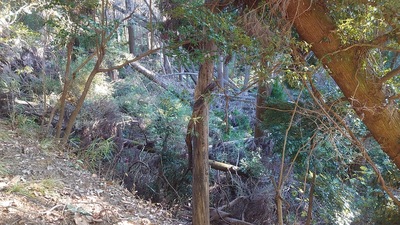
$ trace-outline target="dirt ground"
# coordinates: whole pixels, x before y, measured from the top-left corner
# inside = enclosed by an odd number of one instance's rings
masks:
[[[188,224],[187,220],[183,222],[173,218],[172,213],[155,204],[142,200],[122,187],[118,182],[106,180],[85,170],[81,161],[69,157],[64,149],[59,149],[50,141],[38,141],[34,134],[29,131],[12,130],[10,125],[5,120],[0,120],[0,224],[74,224],[78,225],[97,224],[109,224],[126,225],[130,224],[147,225],[160,224],[164,225],[173,224]]]

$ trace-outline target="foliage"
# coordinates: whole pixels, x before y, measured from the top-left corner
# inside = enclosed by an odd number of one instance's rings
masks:
[[[45,152],[49,152],[53,151],[57,149],[58,146],[59,148],[57,141],[52,138],[45,138],[41,140],[40,139],[39,145],[42,151],[43,150]]]
[[[140,75],[135,73],[128,76],[122,81],[116,84],[114,96],[119,106],[123,112],[135,118],[139,118],[142,122],[142,128],[145,134],[146,141],[150,141],[157,140],[155,149],[161,156],[161,164],[159,170],[161,174],[158,174],[159,178],[153,179],[147,184],[149,188],[153,190],[151,196],[164,199],[171,204],[177,201],[183,201],[187,199],[190,194],[189,186],[186,184],[191,181],[189,176],[185,175],[187,164],[185,155],[186,149],[183,141],[186,134],[186,128],[191,112],[190,107],[183,102],[172,93],[167,92],[164,90],[160,90],[147,81],[142,79]]]
[[[147,133],[151,134],[150,138],[156,137],[161,139],[162,148],[173,148],[177,144],[176,139],[183,140],[186,132],[186,126],[190,116],[190,108],[182,102],[171,93],[166,92],[162,93],[148,81],[144,81],[138,74],[132,75],[132,78],[126,78],[124,82],[117,84],[116,90],[114,96],[122,110],[129,115],[134,117],[141,118],[146,126],[145,129]],[[182,147],[181,143],[178,149]]]
[[[165,184],[158,184],[165,192],[165,200],[171,205],[184,202],[191,198],[191,188],[189,184],[191,183],[191,174],[186,173],[187,165],[187,159],[182,157],[180,151],[178,150],[169,149],[169,150],[161,152],[161,156],[162,164],[160,170],[162,170],[162,174],[164,179]]]
[[[182,44],[188,54],[181,51],[184,49],[176,49],[169,53],[179,60],[185,63],[189,59],[195,62],[202,62],[205,58],[209,57],[209,53],[203,51],[201,46],[204,40],[211,40],[217,45],[220,51],[230,55],[233,52],[239,52],[243,49],[249,49],[245,52],[256,52],[259,50],[257,41],[247,35],[244,29],[237,25],[238,16],[236,12],[213,13],[208,8],[204,7],[202,2],[195,2],[189,5],[179,0],[173,2],[173,6],[163,12],[171,18],[159,29],[163,32],[168,32],[169,40],[175,40]],[[253,54],[252,57],[257,57],[257,54]]]
[[[311,96],[316,93],[299,92],[305,85],[303,79],[314,84],[331,110],[341,116],[356,136],[363,140],[388,185],[394,189],[399,187],[400,174],[376,143],[368,143],[368,131],[362,120],[349,110],[349,103],[334,103],[343,96],[310,51],[310,46],[299,40],[294,30],[291,36],[284,30],[270,5],[260,5],[258,12],[238,8],[234,5],[212,12],[199,1],[189,2],[177,0],[168,2],[162,13],[168,20],[157,25],[162,36],[166,35],[171,46],[183,45],[166,50],[177,65],[196,65],[212,55],[201,50],[204,41],[213,41],[218,47],[217,57],[237,57],[232,64],[231,82],[239,88],[244,80],[242,76],[245,66],[251,67],[250,81],[267,77],[268,82],[272,82],[272,93],[266,103],[267,107],[263,127],[274,144],[268,163],[263,159],[265,150],[260,148],[251,151],[240,141],[251,136],[254,124],[251,112],[242,109],[240,105],[223,111],[217,95],[213,101],[210,122],[212,143],[215,147],[222,142],[234,142],[231,149],[213,152],[216,159],[240,165],[254,179],[266,186],[271,185],[280,162],[279,158],[286,140],[285,168],[295,181],[286,182],[292,196],[285,195],[286,200],[296,206],[300,213],[288,207],[288,221],[303,220],[309,202],[310,176],[316,172],[314,220],[321,223],[394,223],[398,213],[392,202],[382,191],[370,166],[360,159],[361,155],[347,135],[339,131],[337,125],[314,104]],[[0,3],[0,91],[18,93],[20,97],[27,98],[41,94],[60,93],[66,61],[65,44],[74,39],[72,72],[79,68],[79,72],[66,75],[74,81],[68,94],[73,96],[70,107],[80,95],[94,64],[93,60],[80,68],[81,63],[98,50],[99,32],[122,34],[124,29],[114,31],[115,22],[108,17],[105,24],[99,23],[98,4],[97,0],[73,1],[29,1],[27,8],[20,2],[5,1]],[[97,74],[77,124],[76,129],[106,121],[111,122],[123,113],[140,121],[141,137],[147,142],[155,141],[154,149],[161,157],[159,164],[146,173],[148,183],[142,185],[169,202],[184,201],[190,198],[190,176],[186,174],[186,152],[184,139],[191,110],[189,102],[176,97],[176,93],[182,93],[187,99],[192,90],[173,79],[169,92],[162,89],[128,68],[120,70],[122,80],[111,83],[106,74]],[[399,26],[399,2],[391,0],[365,2],[345,0],[317,2],[330,10],[344,48],[360,47],[360,56],[365,56],[365,60],[359,60],[360,68],[380,79],[399,65],[398,54],[392,50],[399,47],[398,41],[388,40],[381,48],[364,51],[367,46],[380,44],[376,38],[385,36],[397,38]],[[111,138],[102,138],[99,133],[80,155],[91,170],[99,169],[116,157],[115,144]],[[111,35],[106,50],[107,54],[102,66],[106,67],[123,62],[133,56],[126,52],[126,44],[121,35]],[[20,115],[16,109],[11,115],[11,122],[24,134],[40,133],[34,118]],[[391,79],[383,85],[388,97],[395,96],[400,87],[398,76]],[[155,71],[160,71],[161,62],[154,56],[146,65]],[[45,139],[39,143],[43,150],[50,149],[54,144],[53,140]],[[28,194],[26,188],[18,184],[8,191]],[[147,161],[136,165],[140,172],[149,170]],[[52,181],[45,181],[42,186],[48,189],[52,187]],[[261,34],[249,29],[249,25],[266,32]],[[122,137],[132,136],[131,130],[125,129]],[[302,54],[310,54],[298,61],[297,49]],[[225,89],[224,94],[230,95],[238,90]],[[189,89],[179,92],[176,83]],[[0,139],[7,139],[11,137],[0,132]],[[0,174],[8,173],[0,163]],[[291,124],[290,119],[295,108],[297,112]],[[298,96],[301,101],[293,103]],[[284,132],[289,129],[287,138]]]
[[[32,192],[31,193],[25,184],[17,183],[7,189],[7,193],[13,193],[23,195],[28,197],[32,197],[34,196]]]
[[[24,135],[29,135],[34,136],[40,133],[39,131],[40,127],[34,119],[34,118],[29,117],[22,114],[14,113],[16,114],[11,115],[11,123],[18,128],[18,132],[20,132]]]
[[[94,140],[88,147],[88,148],[81,153],[80,154],[80,158],[82,158],[86,163],[91,170],[100,170],[102,165],[103,160],[104,161],[109,161],[112,159],[114,150],[116,146],[115,145],[111,138],[109,139],[104,140],[98,139]]]
[[[243,114],[240,110],[235,109],[228,112],[225,111],[213,110],[210,113],[210,129],[211,135],[214,139],[214,142],[235,140],[250,136],[252,132],[250,119],[247,115]]]
[[[378,4],[365,4],[355,1],[331,1],[327,4],[331,11],[331,15],[334,17],[338,27],[338,31],[342,39],[345,44],[353,44],[359,42],[367,42],[386,32],[397,28],[392,26],[398,24],[395,17],[392,17],[400,6],[397,1],[382,1]]]
[[[249,176],[258,178],[265,174],[266,172],[265,166],[262,164],[261,160],[261,156],[260,152],[252,151],[248,152],[245,153],[247,153],[245,157],[242,159],[241,160],[241,167]]]

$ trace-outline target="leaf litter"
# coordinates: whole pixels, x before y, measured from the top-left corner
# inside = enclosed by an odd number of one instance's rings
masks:
[[[74,224],[78,225],[99,224],[136,225],[149,225],[188,224],[188,222],[174,219],[172,213],[164,209],[159,205],[140,199],[134,194],[128,191],[116,181],[106,180],[81,168],[79,160],[65,156],[65,150],[54,147],[53,150],[43,149],[37,139],[15,131],[4,121],[0,119],[0,224]]]

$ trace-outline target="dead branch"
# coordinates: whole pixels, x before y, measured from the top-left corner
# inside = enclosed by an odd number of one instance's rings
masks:
[[[366,149],[362,143],[357,137],[346,123],[344,119],[334,111],[330,110],[329,106],[323,101],[322,101],[316,97],[307,85],[305,86],[311,94],[311,96],[316,104],[318,105],[326,116],[334,125],[344,136],[348,136],[351,141],[357,146],[364,158],[372,168],[376,175],[378,179],[378,181],[382,188],[400,209],[400,201],[393,193],[391,189],[387,186],[385,181],[380,171],[372,159],[369,155]],[[303,79],[302,83],[307,84]]]
[[[114,137],[113,140],[117,143],[122,143],[123,147],[128,148],[136,147],[137,149],[145,151],[149,153],[156,153],[156,151],[154,147],[154,142],[149,142],[144,144],[137,141],[124,138],[118,137]]]
[[[392,102],[396,99],[399,99],[400,98],[400,94],[395,94],[397,95],[393,95],[387,98],[388,102]]]
[[[216,93],[215,95],[221,97],[223,97],[227,98],[232,101],[238,101],[250,103],[254,103],[255,99],[255,97],[251,96],[248,97],[242,96],[229,95],[221,94]]]
[[[224,219],[232,214],[216,209],[217,208],[210,207],[210,221],[214,221],[222,219]]]
[[[213,160],[209,160],[209,165],[214,169],[226,172],[228,172],[242,176],[247,177],[249,177],[249,175],[241,170],[240,167],[235,166],[230,164],[220,162]]]
[[[249,198],[245,196],[240,196],[236,198],[225,205],[218,207],[218,210],[222,211],[226,209],[226,208],[233,207],[236,205],[241,201],[247,200]]]
[[[254,224],[241,220],[234,218],[230,217],[228,217],[224,219],[229,225],[254,225]]]
[[[162,48],[157,48],[155,49],[149,50],[146,52],[140,55],[121,63],[122,64],[117,65],[107,68],[100,68],[99,67],[98,72],[108,72],[114,70],[120,69],[134,62],[138,61],[143,58],[154,53],[155,53],[161,49]]]
[[[216,221],[221,220],[226,223],[224,224],[235,225],[253,225],[253,224],[248,222],[231,217],[230,218],[230,213],[225,212],[215,208],[210,207],[210,221]]]
[[[150,80],[154,82],[164,89],[166,90],[168,89],[167,85],[158,79],[157,78],[155,73],[149,70],[143,66],[138,62],[132,62],[130,65],[139,72],[144,75]]]
[[[145,144],[141,143],[137,141],[119,137],[114,137],[113,140],[118,143],[122,143],[124,147],[129,148],[135,147],[138,149],[145,151],[149,153],[156,153],[156,151],[154,147],[154,142],[149,142]],[[234,165],[216,161],[214,160],[209,160],[209,164],[211,168],[217,170],[225,172],[229,172],[235,174],[246,177],[249,177],[249,175],[241,170],[240,167],[238,167]]]

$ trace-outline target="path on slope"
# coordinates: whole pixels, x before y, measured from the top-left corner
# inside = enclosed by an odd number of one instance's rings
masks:
[[[79,160],[65,157],[65,150],[56,148],[50,141],[40,141],[30,136],[35,136],[24,130],[12,130],[10,125],[0,119],[0,224],[74,224],[78,225],[99,224],[109,224],[126,225],[130,224],[147,225],[159,224],[165,225],[172,224],[176,225],[185,223],[172,218],[171,213],[157,205],[140,199],[113,181],[105,180],[83,169]]]

